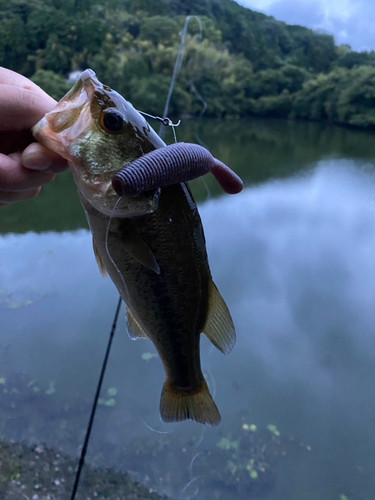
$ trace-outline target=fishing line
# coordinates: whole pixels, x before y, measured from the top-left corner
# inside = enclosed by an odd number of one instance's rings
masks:
[[[168,434],[172,432],[171,430],[169,431],[162,431],[155,429],[150,426],[138,415],[142,423],[150,430],[156,433],[161,434]]]
[[[213,351],[215,346],[211,345],[208,354],[208,360],[206,369],[208,376],[209,380],[207,380],[208,385],[214,399],[216,395],[216,382],[211,370],[210,363],[210,359]],[[193,467],[195,460],[204,452],[200,451],[193,456],[189,466],[189,474],[191,478],[193,475]],[[202,429],[200,437],[198,441],[195,445],[196,450],[200,446],[203,441],[206,431],[207,427],[205,425]],[[198,480],[201,476],[195,476],[186,484],[181,493],[183,495],[187,488],[194,482]],[[189,500],[195,497],[199,491],[199,486],[194,494],[187,497],[187,500]]]
[[[199,122],[201,122],[204,114],[205,114],[207,108],[207,104],[205,100],[203,98],[198,92],[193,82],[190,82],[191,87],[193,90],[196,96],[202,103],[202,109],[199,116],[198,121]],[[211,192],[203,175],[200,179],[204,186],[206,191],[207,196],[205,201],[211,199]],[[209,148],[199,136],[198,133],[195,133],[194,136],[197,143],[208,150],[209,150]]]
[[[187,16],[185,22],[184,26],[182,30],[179,34],[181,36],[181,40],[179,49],[174,68],[170,85],[163,113],[163,118],[167,116],[170,102],[175,83],[181,68],[184,54],[185,46],[185,40],[187,32],[189,21],[194,18],[199,23],[200,30],[199,43],[202,38],[202,24],[198,16]],[[162,139],[164,136],[164,130],[161,125],[159,131],[159,135]]]
[[[183,494],[187,488],[192,484],[198,480],[198,477],[196,477],[194,478],[187,483],[187,484],[182,491]]]
[[[173,124],[167,116],[170,102],[174,86],[182,65],[185,45],[185,40],[187,32],[188,24],[191,18],[195,18],[199,24],[200,30],[199,43],[202,38],[202,24],[198,16],[187,16],[185,22],[183,29],[180,33],[181,39],[180,45],[167,97],[164,108],[163,117],[156,117],[140,111],[140,113],[161,122],[159,130],[159,136],[163,139],[165,130],[162,125],[166,126],[168,125],[172,127],[175,143],[177,143],[177,139],[175,131],[175,127],[180,124],[180,119],[177,124]],[[192,79],[188,83],[193,91],[198,100],[202,103],[202,109],[200,113],[199,120],[200,122],[207,108],[207,103],[199,93],[196,88]],[[200,476],[196,476],[189,480],[181,492],[182,497],[189,486],[196,482]],[[193,465],[196,459],[202,452],[198,452],[193,456],[189,466],[189,472],[190,478],[193,474]],[[208,373],[213,386],[213,396],[215,396],[216,390],[215,380],[209,367],[208,368]],[[201,435],[195,447],[198,448],[204,439],[206,429],[205,425],[202,430]],[[193,494],[188,496],[188,500],[193,498],[199,493],[199,486]],[[206,183],[202,178],[208,197],[210,197],[210,193]],[[198,137],[196,136],[198,143],[204,142]],[[212,346],[208,356],[210,357],[212,350]]]
[[[173,123],[171,119],[167,117],[163,117],[155,116],[139,110],[137,110],[139,113],[146,116],[156,120],[160,122],[165,126],[169,126],[176,127],[180,125],[181,121],[182,120],[178,120],[178,122],[174,124]]]
[[[216,382],[214,377],[213,376],[210,366],[210,361],[211,355],[214,350],[214,346],[212,344],[209,349],[207,366],[206,370],[211,382],[207,381],[208,385],[208,386],[211,390],[211,384],[212,386],[212,391],[210,390],[212,394],[213,399],[215,398],[216,394]],[[202,430],[200,440],[196,443],[195,447],[198,448],[202,442],[203,441],[206,430],[206,425]]]
[[[78,468],[76,474],[72,492],[70,500],[75,500],[76,494],[77,492],[81,474],[84,463],[88,445],[94,420],[98,401],[101,390],[105,372],[113,339],[121,306],[122,300],[120,296],[119,298],[111,329],[103,362],[94,399],[84,442],[81,452]]]
[[[215,398],[216,394],[217,387],[216,386],[216,382],[211,370],[211,356],[214,351],[214,347],[215,346],[211,345],[209,350],[208,357],[207,367],[206,369],[212,384],[212,397]],[[209,386],[210,388],[210,383]]]
[[[172,432],[172,430],[164,431],[162,431],[155,429],[146,423],[137,411],[137,414],[142,423],[149,429],[154,432],[156,433],[163,434],[168,434]]]
[[[191,500],[191,499],[195,498],[199,491],[199,487],[198,486],[194,493],[187,498],[187,500]]]
[[[175,128],[179,126],[181,122],[180,118],[177,123],[173,123],[171,119],[167,117],[161,118],[163,117],[155,116],[139,110],[137,110],[139,113],[146,116],[161,122],[163,126],[170,126],[172,129],[174,137],[175,143],[177,143],[177,139],[176,135]],[[161,138],[160,132],[159,130],[159,135]]]
[[[205,101],[201,95],[197,90],[192,79],[187,83],[191,86],[190,87],[199,101],[202,103],[202,108],[199,116],[198,121],[201,121],[206,111],[207,107],[208,106],[206,101]]]
[[[173,136],[174,134],[174,139],[175,143],[177,143],[177,139],[175,130],[175,126],[172,126]]]
[[[84,463],[93,424],[107,364],[121,306],[122,299],[120,295],[114,317],[100,374],[89,420],[77,470],[70,500],[75,500]],[[161,122],[159,133],[161,139],[164,135],[164,130],[163,126],[171,126],[173,132],[175,143],[177,143],[175,128],[180,125],[181,119],[174,123],[167,117],[170,101],[175,83],[181,68],[184,53],[187,30],[190,19],[195,18],[199,24],[200,30],[199,42],[201,41],[202,35],[202,24],[198,16],[187,16],[185,22],[183,29],[180,33],[181,41],[164,109],[163,117],[154,116],[145,112],[139,111],[142,115],[147,116]],[[121,198],[119,197],[115,205],[106,230],[105,241],[105,246],[106,252],[110,260],[121,279],[126,294],[128,297],[127,286],[123,277],[120,271],[109,252],[108,243],[109,228],[117,206]],[[203,109],[201,113],[200,118],[202,117],[207,107],[206,103],[197,91],[192,81],[191,85],[196,96],[203,103]],[[141,419],[144,425],[154,432],[165,434],[172,431],[158,431],[152,428]],[[183,494],[189,486],[198,480],[198,476],[188,482],[182,491]],[[192,459],[189,469],[191,475],[194,461],[201,453],[197,453]],[[194,498],[199,491],[199,486],[194,493],[190,498]],[[202,442],[204,433],[203,431],[197,446]]]
[[[110,225],[114,216],[117,206],[121,199],[121,197],[119,197],[114,207],[107,226],[105,238],[105,249],[107,254],[109,258],[120,278],[124,288],[124,292],[125,292],[127,298],[127,302],[129,302],[130,297],[128,292],[128,288],[124,279],[118,267],[114,261],[109,251],[108,244],[108,237],[109,233]]]
[[[210,390],[212,385],[212,390],[209,391],[213,394],[212,395],[213,399],[215,399],[216,393],[216,382],[214,377],[213,376],[210,366],[210,359],[211,355],[214,350],[214,346],[212,344],[209,349],[207,366],[206,370],[210,380],[210,383],[207,379],[208,386]],[[198,448],[202,442],[203,441],[206,430],[206,426],[202,428],[201,436],[199,440],[194,447]]]
[[[189,467],[189,471],[192,475],[192,470],[194,462],[198,456],[202,454],[204,452],[198,452],[192,459]]]
[[[92,407],[84,442],[81,452],[78,468],[76,474],[72,492],[70,500],[74,500],[78,489],[80,478],[84,463],[95,415],[99,397],[102,385],[113,339],[121,306],[122,299],[120,295],[114,317],[104,358]],[[108,256],[119,275],[123,283],[126,295],[127,293],[127,287],[120,271],[110,255],[108,248],[108,235],[111,222],[118,204],[122,197],[119,197],[115,204],[114,208],[109,220],[106,231],[105,240],[105,248]]]

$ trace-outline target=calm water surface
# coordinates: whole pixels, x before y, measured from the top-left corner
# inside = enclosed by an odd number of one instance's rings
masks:
[[[158,408],[163,378],[163,368],[150,341],[133,342],[128,338],[122,309],[88,457],[93,463],[131,471],[136,478],[176,499],[206,498],[294,500],[368,500],[375,490],[375,221],[375,146],[373,134],[315,124],[259,120],[239,123],[207,122],[201,125],[187,122],[178,129],[178,140],[204,143],[212,153],[236,170],[245,181],[246,189],[237,196],[223,195],[211,176],[191,184],[200,205],[213,277],[228,305],[237,329],[237,345],[227,358],[202,339],[202,365],[224,420],[217,429],[205,428],[191,422],[169,425],[160,422]],[[35,397],[15,406],[0,427],[0,434],[6,438],[53,445],[74,455],[81,444],[118,296],[113,284],[100,276],[92,253],[91,238],[69,173],[64,173],[34,200],[0,210],[0,386],[7,390],[7,382],[22,373]]]

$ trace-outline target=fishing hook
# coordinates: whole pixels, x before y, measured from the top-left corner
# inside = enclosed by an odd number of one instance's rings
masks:
[[[143,115],[151,118],[156,120],[160,122],[165,126],[167,126],[176,127],[180,125],[181,121],[179,119],[177,123],[173,123],[171,119],[167,117],[161,118],[163,117],[155,116],[151,115],[145,112],[138,110],[137,110],[139,113]]]

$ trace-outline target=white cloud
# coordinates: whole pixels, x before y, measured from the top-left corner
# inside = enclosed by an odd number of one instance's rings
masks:
[[[356,1],[352,0],[312,0],[239,0],[239,3],[249,8],[263,12],[289,24],[297,24],[317,30],[321,30],[333,34],[337,44],[345,43],[351,45],[354,50],[375,50],[375,33],[373,29],[375,22],[375,4],[373,0]]]

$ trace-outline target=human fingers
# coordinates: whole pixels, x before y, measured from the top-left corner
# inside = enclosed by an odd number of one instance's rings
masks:
[[[20,153],[14,153],[7,156],[0,154],[0,192],[14,192],[25,191],[37,188],[44,184],[51,182],[54,178],[53,174],[25,168],[22,164]]]
[[[68,169],[68,164],[66,160],[54,152],[48,149],[44,146],[38,143],[32,143],[23,151],[21,161],[24,166],[29,169],[42,171],[48,173],[58,173]]]
[[[40,87],[33,82],[27,78],[15,72],[5,68],[0,67],[0,84],[11,85],[9,86],[14,86],[26,89],[38,94],[47,95]]]
[[[0,153],[7,155],[19,151],[23,151],[30,143],[34,141],[30,128],[25,130],[13,131],[0,131]]]
[[[0,208],[16,202],[23,201],[35,197],[40,191],[42,187],[37,187],[39,188],[35,188],[28,190],[22,191],[6,192],[0,191]]]
[[[39,93],[23,88],[5,84],[0,84],[0,131],[21,130],[30,128],[34,125],[48,112],[54,107],[56,103],[51,97],[44,93]]]

